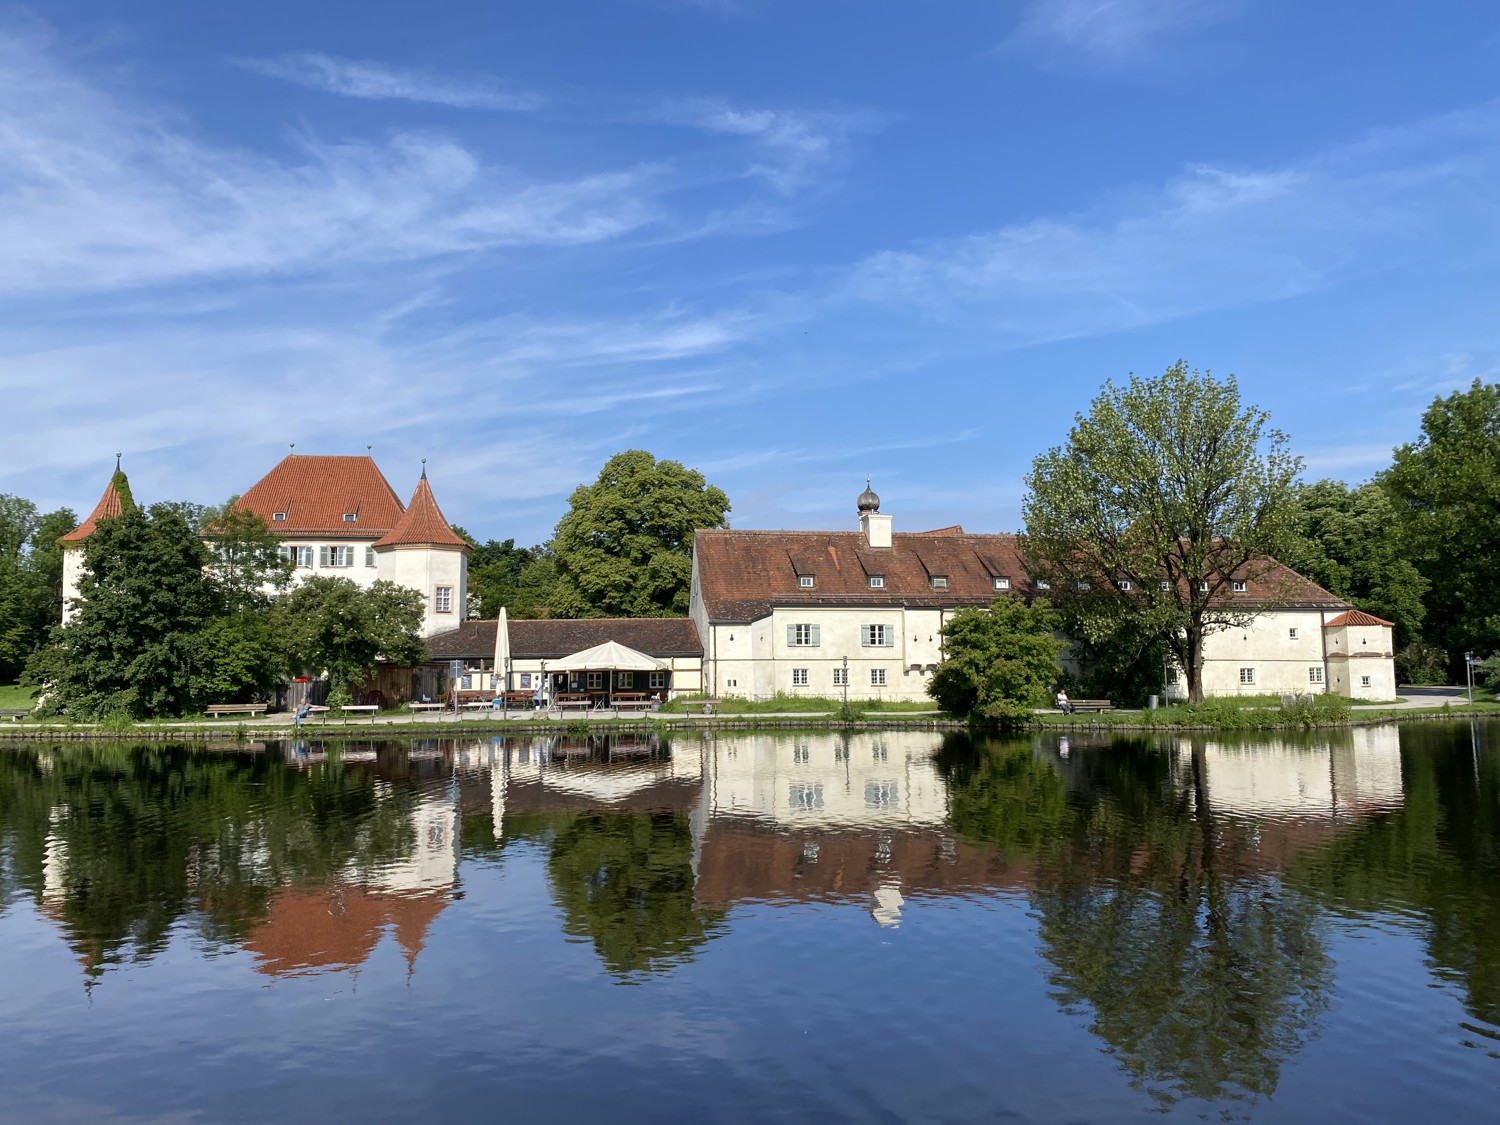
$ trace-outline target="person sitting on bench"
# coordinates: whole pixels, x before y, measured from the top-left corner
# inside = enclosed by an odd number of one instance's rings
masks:
[[[1073,713],[1074,709],[1069,699],[1065,690],[1060,688],[1057,693],[1055,702],[1058,709],[1065,715]]]

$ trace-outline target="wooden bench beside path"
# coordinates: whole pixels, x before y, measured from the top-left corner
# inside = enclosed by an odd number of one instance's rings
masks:
[[[1080,700],[1070,700],[1072,710],[1076,712],[1097,712],[1110,711],[1114,709],[1112,701],[1106,699],[1102,700]]]
[[[217,718],[229,715],[249,715],[253,716],[264,714],[268,709],[268,703],[234,703],[230,704],[211,704],[206,707],[206,714],[211,718]]]
[[[25,710],[7,709],[0,709],[0,718],[6,718],[13,722],[19,722],[28,716],[29,712]]]

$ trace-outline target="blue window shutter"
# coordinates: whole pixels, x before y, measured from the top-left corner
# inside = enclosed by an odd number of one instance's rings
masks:
[[[788,646],[796,646],[796,626],[789,624],[787,627],[787,642]]]
[[[319,546],[319,566],[324,567],[329,566],[329,548],[326,546]]]
[[[810,627],[810,644],[813,646],[820,646],[820,626],[815,624]]]
[[[870,647],[872,644],[872,627],[869,625],[861,625],[861,645],[864,647]]]
[[[894,637],[895,633],[894,628],[887,626],[884,631],[885,647],[894,647]]]

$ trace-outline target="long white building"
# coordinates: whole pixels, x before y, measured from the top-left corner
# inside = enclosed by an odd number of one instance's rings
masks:
[[[713,695],[765,699],[779,693],[853,699],[924,700],[931,675],[943,658],[942,628],[960,608],[988,606],[995,598],[1045,596],[1046,590],[1026,573],[1014,535],[966,533],[960,526],[919,533],[895,533],[891,515],[880,513],[878,496],[868,489],[858,498],[858,530],[841,532],[705,530],[696,533],[689,612],[702,641],[704,690]],[[1248,627],[1216,631],[1205,640],[1204,691],[1214,695],[1334,692],[1359,699],[1392,699],[1396,693],[1391,624],[1369,615],[1278,563],[1265,572],[1233,583],[1236,602],[1257,614]]]

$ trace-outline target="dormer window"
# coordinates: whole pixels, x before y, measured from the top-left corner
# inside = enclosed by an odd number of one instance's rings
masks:
[[[1118,589],[1123,592],[1129,592],[1132,588],[1131,582],[1127,579],[1119,579],[1116,584]]]
[[[1199,591],[1204,593],[1209,592],[1210,584],[1208,580],[1201,580],[1199,584]]]
[[[1050,582],[1038,579],[1034,583],[1035,589],[1043,591],[1050,590]]]
[[[346,523],[353,523],[357,521],[357,513],[353,512],[346,512],[343,516],[343,521]]]
[[[999,590],[1008,590],[1010,587],[1010,579],[1007,577],[994,577],[993,582],[994,589]]]
[[[1081,592],[1087,592],[1091,590],[1091,584],[1085,580],[1078,580],[1075,587]]]
[[[885,576],[871,575],[868,580],[869,588],[874,589],[883,589],[885,585]]]
[[[939,575],[932,575],[930,579],[931,588],[935,590],[946,590],[948,587],[948,577]]]
[[[276,511],[272,515],[273,522],[286,522],[288,513],[285,511]]]
[[[810,589],[815,587],[815,576],[809,575],[800,575],[798,579],[799,587],[805,589]]]
[[[1247,590],[1247,582],[1244,580],[1233,580],[1231,586],[1234,593],[1245,593]]]

